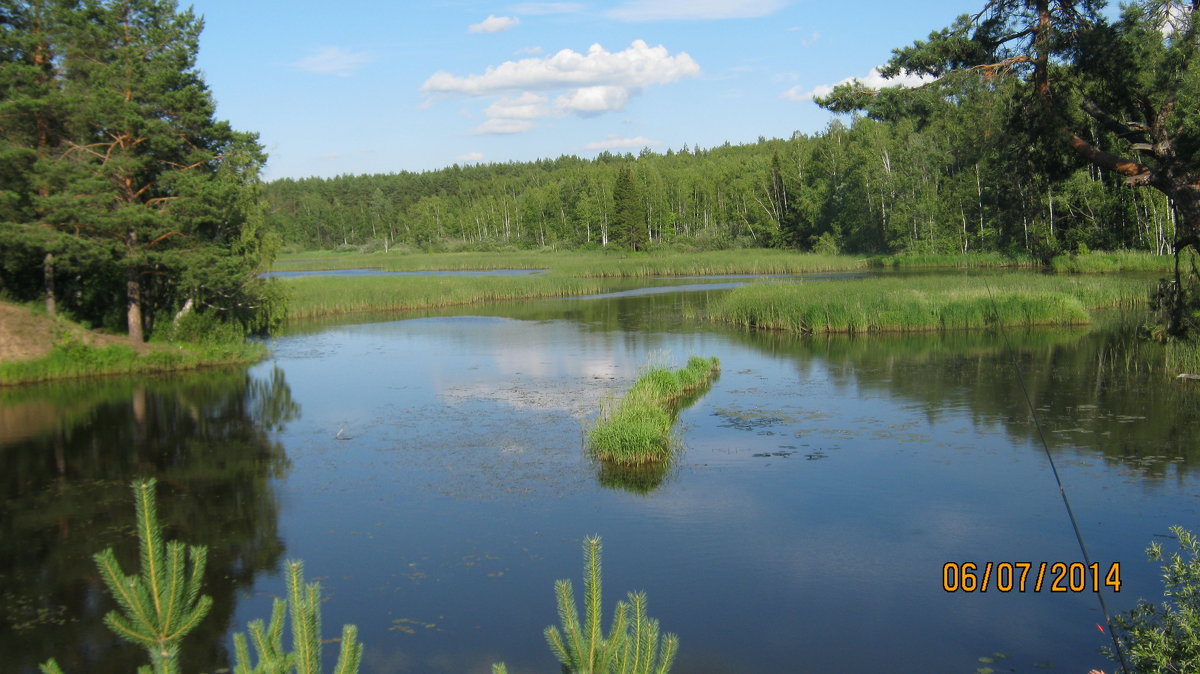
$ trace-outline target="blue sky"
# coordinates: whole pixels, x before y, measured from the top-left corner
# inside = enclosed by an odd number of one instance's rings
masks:
[[[951,23],[957,14],[979,11],[983,0],[818,2],[814,0],[640,0],[548,2],[305,0],[197,0],[192,7],[206,19],[198,63],[218,103],[218,116],[241,130],[258,132],[270,155],[266,178],[432,170],[458,163],[524,161],[567,154],[591,157],[604,149],[619,152],[752,142],[759,138],[818,132],[831,117],[807,99],[813,91],[851,77],[866,78],[891,52]]]

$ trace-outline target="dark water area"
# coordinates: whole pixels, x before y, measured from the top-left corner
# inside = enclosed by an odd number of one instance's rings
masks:
[[[1106,641],[1094,593],[946,593],[941,578],[946,562],[1076,562],[1081,556],[1015,374],[1021,373],[1095,562],[1121,564],[1123,587],[1107,601],[1115,611],[1160,594],[1159,572],[1142,551],[1176,524],[1197,528],[1200,511],[1200,396],[1193,384],[1164,378],[1155,346],[1137,342],[1121,320],[1089,329],[846,338],[806,338],[685,323],[680,310],[721,294],[712,290],[590,300],[551,300],[296,325],[272,343],[272,359],[248,370],[141,380],[105,380],[0,391],[3,521],[0,549],[0,657],[13,672],[30,672],[52,655],[71,671],[130,672],[143,655],[111,637],[101,620],[110,607],[90,555],[111,544],[133,568],[131,478],[153,475],[160,479],[160,514],[174,538],[211,546],[206,589],[215,609],[188,643],[188,671],[211,672],[229,664],[230,632],[270,613],[271,597],[283,594],[282,560],[299,558],[325,589],[324,633],[332,638],[344,622],[359,625],[365,672],[490,672],[490,663],[505,660],[513,673],[558,671],[540,633],[557,620],[552,583],[571,577],[579,590],[583,536],[603,535],[606,614],[627,590],[646,590],[651,615],[682,640],[675,672],[974,672],[988,656],[998,671],[1113,669],[1097,651]],[[605,399],[626,389],[648,361],[678,366],[692,354],[721,357],[721,377],[679,416],[679,453],[671,466],[650,474],[606,471],[587,457],[583,433]]]

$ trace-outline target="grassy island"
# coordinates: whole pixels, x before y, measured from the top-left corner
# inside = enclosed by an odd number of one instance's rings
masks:
[[[600,461],[626,465],[640,465],[668,460],[671,453],[670,431],[684,397],[707,386],[720,369],[718,358],[691,357],[685,367],[674,371],[663,367],[652,367],[642,374],[623,398],[614,405],[607,406],[598,422],[588,433],[593,453]]]

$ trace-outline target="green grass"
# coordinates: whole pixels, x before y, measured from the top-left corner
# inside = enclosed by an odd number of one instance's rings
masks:
[[[439,308],[484,302],[520,300],[538,298],[578,296],[601,293],[608,288],[601,281],[552,275],[536,276],[458,277],[436,276],[389,277],[385,276],[338,277],[304,277],[282,280],[289,295],[289,318],[299,319],[359,312]]]
[[[999,326],[1070,325],[1090,322],[1089,310],[1116,306],[1136,306],[1145,301],[1149,289],[1145,280],[1017,274],[994,274],[985,276],[963,276],[955,278],[875,278],[841,281],[818,281],[756,284],[735,289],[713,303],[706,311],[688,317],[808,334],[928,331],[985,328]]]
[[[548,269],[549,273],[529,276],[442,277],[302,277],[281,280],[290,293],[289,316],[298,320],[371,311],[430,309],[480,303],[596,294],[622,288],[604,284],[602,280],[737,274],[792,274],[889,268],[964,268],[1024,267],[1034,264],[1030,258],[1013,258],[994,253],[958,255],[912,254],[873,258],[837,255],[818,255],[771,249],[744,249],[689,253],[666,251],[631,253],[614,250],[423,253],[402,252],[342,253],[319,251],[285,256],[274,267],[278,270],[312,270],[369,267],[393,271],[443,270]],[[733,293],[725,321],[808,332],[851,332],[984,327],[991,312],[978,301],[983,287],[963,276],[971,288],[948,294],[944,276],[927,288],[926,282],[912,277],[902,280],[846,281],[855,285],[830,286],[831,297],[810,301],[808,293],[740,290]],[[1102,287],[1064,288],[1061,281],[1033,281],[997,294],[1002,324],[1071,324],[1087,322],[1086,309],[1125,303],[1129,292],[1127,279],[1108,279],[1103,285],[1115,288],[1119,298],[1088,299],[1106,293]],[[1101,260],[1104,255],[1126,260],[1122,269],[1133,269],[1133,260],[1149,260],[1157,264],[1164,259],[1139,253],[1091,254],[1077,259]],[[1132,291],[1140,302],[1146,292],[1139,287]],[[788,308],[777,306],[781,300],[790,303]],[[997,289],[1009,282],[997,280]],[[796,304],[806,307],[800,316]],[[1013,275],[1034,279],[1033,274]]]
[[[1165,361],[1164,366],[1169,375],[1176,376],[1183,374],[1200,374],[1200,344],[1192,341],[1182,342],[1167,342],[1164,348]]]
[[[652,367],[642,374],[619,402],[607,405],[599,421],[589,430],[589,440],[593,453],[601,462],[625,465],[639,465],[665,461],[670,458],[672,446],[670,432],[683,397],[703,389],[719,370],[718,358],[691,357],[685,367],[674,371],[661,367]]]
[[[252,343],[210,345],[178,344],[164,345],[139,355],[132,347],[121,345],[94,347],[69,338],[57,343],[48,355],[37,359],[0,363],[0,386],[22,384],[58,379],[68,379],[98,376],[185,371],[213,367],[252,364],[265,357],[267,350],[264,345]]]
[[[371,268],[391,271],[524,269],[546,269],[577,277],[626,277],[743,274],[775,274],[857,270],[867,268],[867,257],[812,254],[773,249],[740,249],[703,252],[685,252],[663,251],[635,253],[613,249],[600,251],[564,251],[548,250],[495,253],[479,252],[437,253],[341,253],[318,251],[282,256],[275,262],[274,271],[291,271]]]
[[[928,268],[993,268],[1016,267],[1037,267],[1041,264],[1032,257],[1025,256],[1015,257],[995,252],[975,252],[963,254],[904,253],[873,257],[868,260],[871,267],[903,269]]]
[[[1156,255],[1143,251],[1122,250],[1109,252],[1091,252],[1080,254],[1070,254],[1057,256],[1051,260],[1050,266],[1054,271],[1062,273],[1109,273],[1142,271],[1166,273],[1174,271],[1174,255]],[[1188,261],[1186,257],[1180,261],[1183,269],[1187,269]]]

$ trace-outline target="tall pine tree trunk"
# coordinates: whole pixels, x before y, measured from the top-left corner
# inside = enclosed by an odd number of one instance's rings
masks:
[[[136,343],[144,342],[141,289],[138,271],[132,265],[127,271],[126,279],[128,300],[127,321],[129,339]]]
[[[56,300],[54,282],[54,262],[53,255],[48,252],[44,258],[43,264],[45,303],[47,315],[52,316],[56,316]]]
[[[127,326],[129,339],[137,344],[145,341],[144,336],[142,306],[142,289],[140,281],[140,269],[134,258],[137,241],[137,231],[129,231],[127,243],[126,289],[128,302],[127,311]]]

